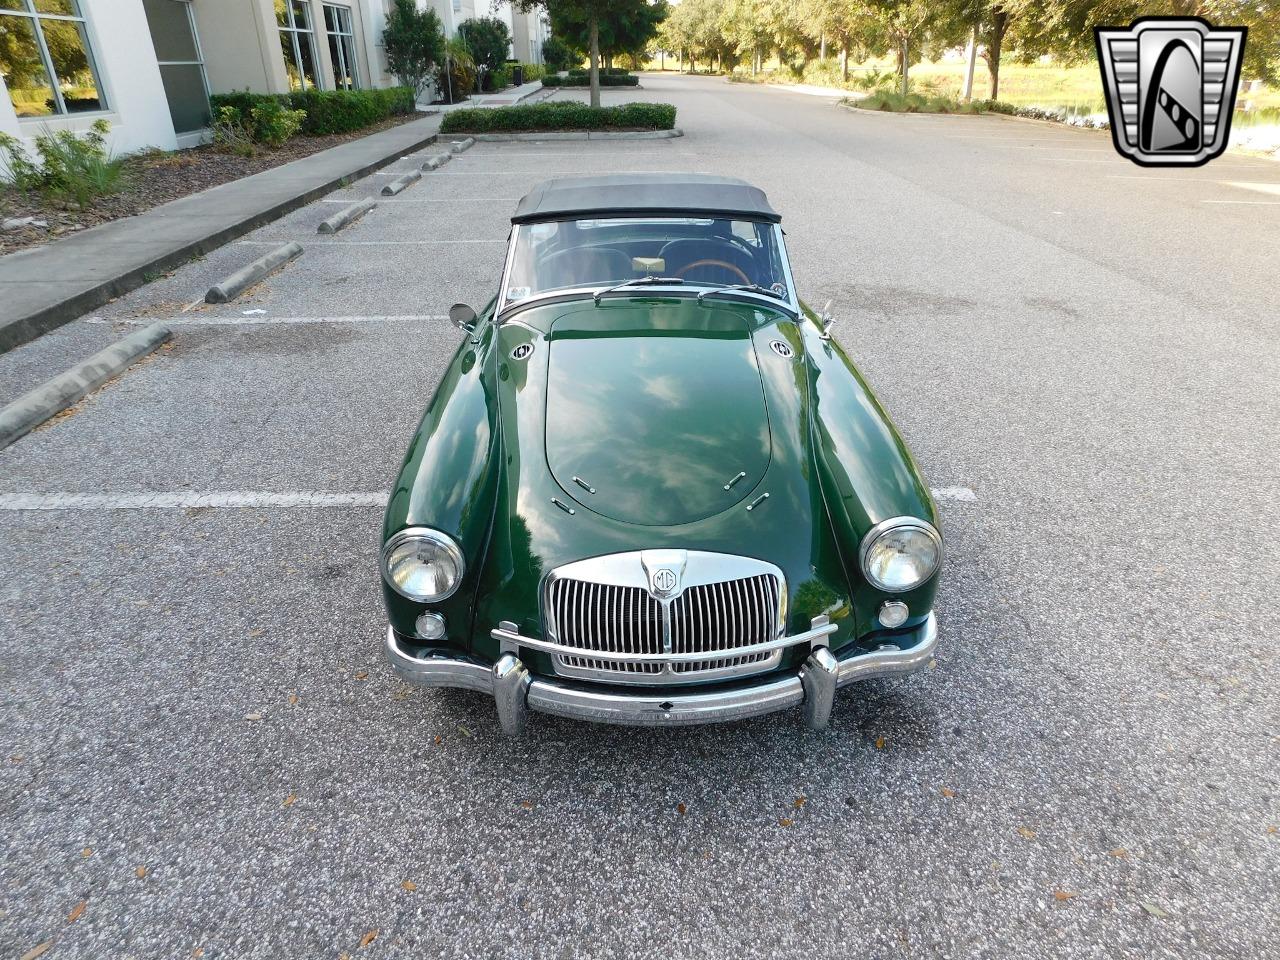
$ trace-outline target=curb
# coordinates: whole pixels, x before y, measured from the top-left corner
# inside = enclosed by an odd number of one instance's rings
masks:
[[[367,198],[345,208],[338,213],[322,221],[317,228],[317,234],[335,234],[346,226],[359,219],[376,207],[377,203],[373,198]]]
[[[421,166],[421,171],[433,171],[441,167],[450,161],[452,154],[440,154],[428,158]]]
[[[205,302],[212,304],[229,302],[250,286],[259,281],[277,269],[301,255],[304,248],[294,240],[252,262],[213,286],[206,293]]]
[[[413,171],[398,178],[383,186],[381,193],[384,196],[393,196],[401,192],[421,178],[421,170]]]
[[[350,170],[248,215],[230,225],[192,241],[180,244],[167,252],[31,314],[0,323],[0,354],[7,352],[80,317],[87,312],[146,284],[149,277],[158,272],[167,272],[242,236],[348,184],[436,142],[439,134],[433,133],[384,155],[377,160]],[[110,222],[90,230],[112,227]],[[19,251],[15,256],[24,256],[27,251]],[[88,229],[77,236],[89,234]]]
[[[599,140],[653,140],[678,138],[684,135],[680,128],[668,130],[629,131],[562,131],[476,134],[472,135],[475,140],[485,142],[565,140],[572,141]]]
[[[38,426],[77,402],[94,389],[118,375],[137,360],[151,353],[172,336],[170,329],[163,324],[154,324],[124,338],[18,398],[0,411],[0,449],[7,447]]]

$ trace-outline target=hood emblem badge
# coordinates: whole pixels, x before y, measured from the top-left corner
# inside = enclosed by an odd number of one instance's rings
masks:
[[[775,339],[770,341],[769,346],[774,353],[783,358],[788,359],[794,357],[794,352],[790,345],[781,340]]]
[[[666,568],[659,568],[653,574],[651,582],[653,592],[661,596],[666,596],[672,593],[678,584],[678,578],[674,571]]]
[[[656,599],[667,602],[680,592],[687,559],[686,550],[656,549],[641,551],[641,562],[650,592]]]

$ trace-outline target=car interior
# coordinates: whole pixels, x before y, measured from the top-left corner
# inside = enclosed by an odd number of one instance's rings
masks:
[[[664,276],[702,285],[755,284],[766,287],[783,282],[774,243],[771,224],[728,220],[674,220],[656,221],[621,220],[564,222],[535,226],[532,232],[536,283],[529,285],[535,290],[592,286],[648,276]],[[552,227],[539,236],[538,227]]]

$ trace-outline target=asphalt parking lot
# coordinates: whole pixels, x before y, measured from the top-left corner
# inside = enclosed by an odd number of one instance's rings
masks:
[[[996,118],[856,114],[819,98],[698,78],[646,78],[644,97],[677,103],[686,137],[669,141],[479,144],[333,238],[315,236],[318,221],[415,165],[409,157],[0,359],[1,402],[148,322],[173,322],[172,344],[0,455],[0,817],[0,953],[15,957],[52,940],[47,957],[727,957],[1256,958],[1275,955],[1280,933],[1280,695],[1276,691],[1280,404],[1280,165],[1231,155],[1195,171],[1145,171],[1116,156],[1104,134]],[[838,335],[877,390],[934,487],[963,491],[942,501],[948,562],[938,608],[943,641],[933,670],[842,691],[828,732],[808,733],[797,712],[721,727],[654,731],[590,726],[536,715],[525,740],[502,740],[489,701],[467,692],[410,689],[384,667],[376,562],[383,495],[458,337],[443,315],[455,300],[480,306],[492,295],[515,200],[544,177],[625,170],[696,170],[743,176],[763,187],[783,215],[796,281],[811,304],[834,299]],[[282,241],[300,239],[306,254],[232,305],[199,305],[207,285]]]

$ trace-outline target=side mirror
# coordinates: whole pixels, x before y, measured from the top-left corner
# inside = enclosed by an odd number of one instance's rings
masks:
[[[834,301],[829,299],[824,306],[819,319],[823,328],[819,338],[825,341],[829,341],[832,336],[831,331],[836,322],[835,318],[831,314],[831,309]]]
[[[474,331],[477,318],[476,311],[467,304],[457,303],[452,306],[449,311],[449,318],[452,323],[461,330],[468,332]]]

